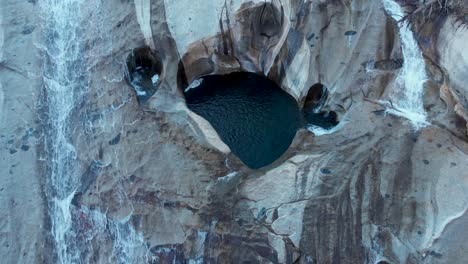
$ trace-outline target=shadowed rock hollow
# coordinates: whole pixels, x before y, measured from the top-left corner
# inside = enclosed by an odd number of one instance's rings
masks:
[[[127,72],[127,77],[130,84],[134,89],[139,99],[143,101],[147,100],[149,98],[156,92],[161,76],[163,70],[160,57],[153,51],[149,47],[135,48],[128,57],[126,62],[127,66],[126,68]]]

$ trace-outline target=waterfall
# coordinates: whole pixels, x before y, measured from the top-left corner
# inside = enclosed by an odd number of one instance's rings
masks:
[[[73,144],[73,139],[78,133],[82,133],[86,122],[82,122],[78,119],[77,110],[85,105],[85,97],[90,89],[90,74],[87,63],[90,56],[86,56],[86,49],[85,36],[89,37],[90,11],[99,8],[100,1],[72,0],[44,0],[39,2],[44,20],[44,42],[41,47],[44,55],[43,73],[45,113],[47,117],[45,122],[46,130],[45,152],[48,158],[47,176],[44,189],[47,198],[54,252],[54,259],[56,263],[64,264],[75,263],[89,263],[90,257],[94,255],[110,254],[109,259],[113,263],[144,263],[148,249],[143,241],[142,236],[136,232],[129,220],[119,221],[112,220],[97,210],[90,210],[83,206],[73,206],[73,200],[81,184],[80,180],[82,172],[78,153]],[[107,242],[112,241],[113,252],[97,252],[92,243],[93,239]]]
[[[52,233],[58,263],[77,263],[80,257],[71,244],[73,239],[71,203],[79,184],[77,153],[70,140],[72,133],[72,116],[74,108],[88,88],[88,82],[86,76],[86,70],[82,58],[82,49],[80,41],[81,22],[80,15],[80,8],[84,0],[47,0],[41,2],[44,15],[46,36],[44,50],[45,54],[43,79],[45,88],[48,120],[47,150],[49,158],[49,176],[47,180],[46,193],[48,197],[49,211],[51,222]]]
[[[109,227],[113,242],[113,250],[112,254],[116,259],[113,263],[125,264],[130,263],[148,263],[150,259],[149,254],[149,250],[143,240],[142,234],[137,233],[133,227],[130,223],[130,219],[126,218],[121,221],[117,222],[113,221],[109,221]]]
[[[395,88],[390,95],[390,100],[392,101],[392,105],[388,102],[381,102],[390,106],[386,112],[409,119],[416,129],[422,128],[428,124],[426,120],[427,117],[423,105],[424,82],[428,79],[425,68],[425,64],[422,53],[414,36],[408,21],[406,19],[403,23],[398,23],[404,61],[402,69],[395,82]],[[383,0],[385,10],[391,15],[394,20],[398,21],[404,17],[404,13],[401,7],[393,0]]]

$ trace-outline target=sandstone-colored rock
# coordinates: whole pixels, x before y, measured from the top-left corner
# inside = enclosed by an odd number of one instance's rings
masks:
[[[444,23],[438,35],[436,49],[438,53],[440,64],[445,70],[447,75],[446,77],[448,81],[451,92],[457,102],[455,109],[456,113],[468,123],[467,113],[468,105],[468,99],[467,95],[468,89],[466,85],[466,72],[468,72],[468,55],[465,49],[468,38],[468,28],[462,24],[453,17],[448,17]],[[468,136],[468,124],[466,124],[466,132]]]
[[[439,25],[433,23],[431,45],[439,52],[438,57],[419,39],[424,52],[432,61],[431,82],[425,94],[425,105],[431,125],[415,132],[408,120],[386,114],[377,101],[392,91],[402,55],[396,24],[384,11],[380,1],[363,0],[327,1],[198,1],[137,1],[81,2],[80,14],[93,26],[81,25],[84,64],[89,85],[82,100],[73,112],[69,138],[77,153],[74,168],[79,181],[70,208],[76,236],[68,240],[70,251],[89,263],[336,263],[455,263],[466,258],[466,231],[468,196],[468,145],[463,126],[458,125],[456,114],[466,119],[465,82],[468,62],[464,50],[466,28],[453,27],[451,18]],[[43,107],[47,107],[43,85],[47,31],[41,23],[43,14],[36,1],[4,0],[0,6],[0,170],[0,209],[0,252],[6,263],[53,263],[55,253],[48,208],[52,195],[47,188],[50,147],[46,143],[47,120]],[[302,103],[311,86],[321,82],[330,93],[323,109],[338,112],[341,125],[328,133],[315,133],[301,129],[286,153],[271,165],[257,170],[250,170],[234,156],[206,120],[188,110],[183,97],[183,89],[198,77],[209,74],[222,74],[240,70],[252,71],[267,76]],[[125,78],[125,63],[132,49],[148,46],[161,56],[162,73],[155,95],[141,103]]]
[[[146,43],[150,48],[154,49],[155,47],[154,48],[153,36],[150,22],[151,18],[151,2],[148,0],[136,0],[135,2],[134,0],[137,20],[140,26],[141,31],[145,39]]]

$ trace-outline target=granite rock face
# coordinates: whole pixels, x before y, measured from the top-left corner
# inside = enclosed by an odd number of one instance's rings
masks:
[[[86,66],[89,85],[82,101],[74,107],[69,138],[76,152],[75,168],[80,178],[70,209],[76,243],[70,246],[87,263],[461,263],[467,258],[468,185],[467,90],[468,56],[464,46],[468,37],[466,28],[447,17],[430,24],[414,25],[421,32],[416,36],[425,55],[429,78],[425,86],[424,105],[430,124],[417,132],[406,119],[386,114],[379,101],[389,93],[403,61],[397,25],[385,12],[381,2],[372,0],[312,1],[207,1],[136,0],[132,1],[96,1],[81,10],[87,24],[82,25],[83,62]],[[57,261],[51,230],[47,182],[50,150],[47,141],[46,110],[48,102],[44,86],[45,44],[47,40],[39,1],[0,0],[0,166],[1,185],[0,254],[7,263],[52,263]],[[277,162],[257,170],[248,169],[230,150],[207,121],[189,110],[184,101],[183,90],[194,80],[203,75],[228,73],[234,71],[248,71],[265,75],[303,104],[310,88],[319,83],[329,90],[323,109],[337,112],[341,124],[331,133],[320,135],[305,129],[299,130],[290,148]],[[143,101],[134,90],[128,76],[127,60],[135,49],[149,48],[158,69],[157,91]]]
[[[440,91],[441,97],[447,105],[448,111],[452,113],[461,130],[466,133],[467,129],[462,126],[467,124],[468,118],[468,107],[467,88],[465,84],[466,76],[464,76],[468,66],[467,52],[463,50],[468,37],[468,30],[465,24],[460,21],[454,16],[442,17],[428,23],[417,23],[416,28],[421,32],[419,36],[421,45],[427,55],[429,60],[438,68],[437,70],[441,76],[436,79],[444,84]]]

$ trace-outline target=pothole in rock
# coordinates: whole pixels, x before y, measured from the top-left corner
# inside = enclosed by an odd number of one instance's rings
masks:
[[[306,97],[303,110],[303,114],[306,122],[309,124],[320,127],[326,129],[330,129],[338,124],[338,117],[336,113],[332,111],[322,111],[322,107],[323,108],[328,98],[328,90],[322,83],[318,83],[311,86]]]
[[[391,71],[399,69],[403,66],[403,59],[384,59],[386,60],[374,61],[374,60],[363,62],[361,65],[368,71],[376,70]]]
[[[157,53],[153,51],[148,47],[143,47],[141,48],[134,49],[127,59],[127,69],[128,73],[127,77],[130,84],[134,89],[140,101],[144,101],[151,97],[156,91],[160,80],[161,74],[163,69],[161,60]]]
[[[237,72],[224,75],[208,75],[195,80],[185,89],[184,93],[189,109],[209,121],[220,137],[241,160],[250,168],[256,169],[270,164],[279,158],[289,147],[298,129],[304,126],[304,119],[297,101],[274,82],[262,76],[253,73],[243,72]]]

